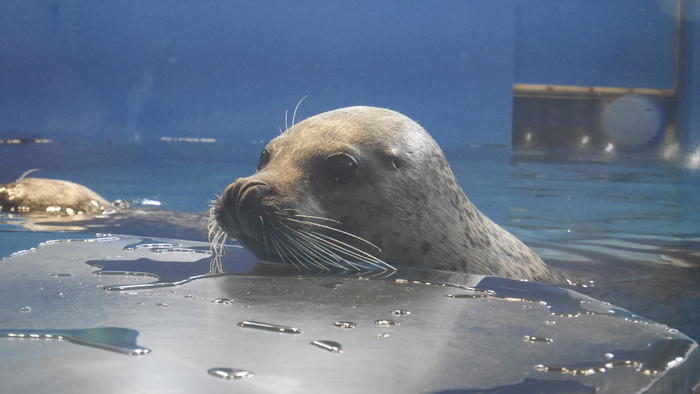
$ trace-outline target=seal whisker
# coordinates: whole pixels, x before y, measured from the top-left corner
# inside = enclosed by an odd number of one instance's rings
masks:
[[[305,95],[298,101],[294,109],[293,113],[291,126],[295,126],[295,122],[297,111],[302,102],[309,96],[307,95]]]
[[[270,251],[266,233],[265,228],[266,227],[265,222],[262,216],[260,214],[259,218],[262,225],[261,228],[261,233],[265,249],[267,259],[270,260]]]
[[[308,237],[305,233],[292,228],[284,223],[279,223],[290,231],[302,237],[294,239],[306,248],[313,256],[316,256],[319,261],[323,261],[327,264],[347,272],[347,268],[340,263],[347,263],[347,261],[341,257],[325,248],[313,239]],[[330,257],[333,260],[337,261],[338,263],[332,261],[328,261],[323,255]]]
[[[329,226],[318,223],[307,221],[303,221],[295,219],[288,217],[284,217],[285,220],[296,222],[301,224],[319,227],[329,230],[334,231],[353,238],[367,244],[368,245],[374,247],[379,252],[381,252],[381,248],[363,238],[345,231]]]
[[[375,267],[385,269],[393,269],[395,268],[382,260],[349,244],[348,244],[337,239],[321,233],[316,232],[308,235],[322,237],[321,242],[323,242],[337,250],[356,258],[363,262],[365,262]]]
[[[278,242],[279,247],[280,245],[280,249],[285,249],[288,253],[289,258],[290,256],[290,261],[295,260],[301,265],[304,269],[309,270],[309,269],[297,256],[295,252],[291,249],[289,245],[288,245],[279,238],[276,236],[278,235],[273,233],[273,236]],[[298,268],[298,266],[292,262],[295,266],[296,267]],[[283,235],[285,234],[281,233],[279,234]]]
[[[225,250],[225,243],[227,239],[227,235],[225,231],[221,230],[220,233],[221,234],[219,239],[218,248],[218,253],[219,255],[223,255]]]
[[[395,270],[395,268],[378,258],[351,245],[321,233],[304,231],[305,235],[312,238],[334,250],[355,258],[372,266],[378,268],[385,270]],[[342,259],[357,270],[362,270],[358,265],[346,259]]]
[[[40,170],[39,168],[35,168],[26,171],[20,175],[21,176],[14,181],[17,182],[18,182],[22,180],[32,173]]]
[[[307,215],[294,214],[293,217],[295,218],[312,219],[332,222],[341,225],[343,224],[340,221],[333,219],[323,217]]]
[[[296,257],[299,262],[300,257],[301,258],[313,266],[324,270],[328,270],[319,263],[310,258],[309,254],[303,250],[299,246],[299,242],[293,237],[283,231],[276,230],[277,234],[287,239],[287,243],[285,245],[288,251]],[[305,264],[301,264],[306,268],[308,269]]]
[[[327,248],[322,242],[309,234],[305,232],[299,232],[299,235],[303,237],[309,246],[319,251],[320,254],[327,256],[327,258],[322,258],[324,262],[346,271],[350,269],[360,271],[361,267],[346,258],[343,258],[332,250]],[[338,249],[335,245],[325,243],[337,251],[343,253],[343,251]],[[350,255],[350,257],[358,257],[356,256]],[[332,260],[328,260],[329,257]]]
[[[271,242],[276,254],[279,256],[282,261],[282,263],[286,263],[283,254],[280,250],[277,244],[273,234],[270,234],[270,242]]]
[[[213,240],[211,244],[211,249],[212,253],[219,255],[224,255],[224,245],[227,235],[223,230],[219,229],[215,234]]]
[[[293,261],[287,259],[289,258],[285,258],[286,256],[279,243],[275,234],[271,232],[270,237],[270,239],[276,251],[278,256],[279,256],[283,263],[287,263],[291,264],[298,269],[298,268],[297,264]]]
[[[329,270],[322,262],[324,261],[323,256],[313,249],[313,245],[309,244],[306,240],[300,238],[294,237],[283,231],[278,231],[282,234],[291,242],[295,244],[297,249],[311,260],[307,260],[313,265],[325,271]],[[289,229],[292,233],[299,234],[296,231],[285,225],[282,223],[280,223]],[[331,263],[329,264],[338,267],[335,263]]]
[[[320,264],[320,259],[314,259],[312,254],[317,254],[307,248],[297,239],[284,232],[280,233],[288,239],[292,243],[293,244],[289,246],[295,247],[298,252],[301,253],[304,260],[315,267],[327,272],[329,269],[321,263]]]
[[[221,261],[221,256],[216,254],[211,257],[210,263],[209,274],[216,274],[223,273],[223,269]]]

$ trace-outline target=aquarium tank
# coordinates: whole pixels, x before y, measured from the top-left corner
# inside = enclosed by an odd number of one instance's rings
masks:
[[[549,392],[700,392],[700,15],[699,0],[515,0],[375,1],[307,0],[151,1],[7,0],[0,3],[0,355],[3,385],[11,392],[71,392],[429,392],[454,393]],[[274,213],[256,206],[276,203]]]

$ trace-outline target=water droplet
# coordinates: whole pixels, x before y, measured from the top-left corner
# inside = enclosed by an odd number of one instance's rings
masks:
[[[311,342],[311,344],[328,351],[334,353],[342,353],[342,346],[338,342],[327,340],[315,340]]]
[[[63,297],[64,295],[64,293],[62,292],[57,292],[56,295],[60,297]]]
[[[18,308],[18,311],[21,312],[27,313],[31,312],[31,307],[29,306],[22,306]]]
[[[223,298],[219,298],[211,301],[212,303],[221,304],[230,305],[234,303],[234,299]]]
[[[399,309],[395,309],[390,312],[394,315],[401,316],[412,314],[411,313],[411,312],[407,310]]]
[[[53,278],[72,277],[74,277],[77,276],[71,273],[52,273],[48,275]]]
[[[223,379],[230,380],[235,380],[245,378],[249,378],[254,375],[252,372],[245,370],[229,368],[224,368],[219,367],[215,368],[212,368],[207,371],[210,375]]]
[[[163,308],[166,308],[170,306],[166,303],[158,303],[155,305]]]
[[[192,296],[194,295],[188,294],[184,296],[186,298],[192,300],[196,297]]]
[[[444,297],[458,299],[471,299],[482,298],[486,298],[490,297],[490,295],[485,293],[476,293],[474,294],[448,294]]]
[[[131,329],[116,327],[104,327],[106,328],[43,330],[13,329],[4,329],[0,330],[0,338],[37,339],[47,339],[66,340],[72,343],[94,347],[117,352],[128,355],[144,355],[150,353],[151,350],[137,345],[135,340],[138,336],[138,331]]]
[[[337,321],[332,324],[335,326],[341,328],[347,329],[351,329],[356,327],[356,323],[348,321]]]
[[[552,343],[553,339],[545,337],[534,336],[526,335],[521,339],[525,342],[533,343],[537,342]]]
[[[545,320],[545,324],[548,325],[556,325],[557,322],[554,320]]]
[[[381,334],[377,334],[377,339],[384,339],[390,337],[390,334],[386,333],[379,333]]]
[[[303,333],[302,329],[291,327],[283,326],[275,324],[266,323],[251,321],[243,321],[239,323],[239,327],[248,328],[253,328],[283,333],[298,334]]]
[[[395,321],[391,320],[381,319],[377,320],[375,322],[376,325],[384,327],[393,326],[399,325],[399,323]]]
[[[609,359],[609,360],[614,358],[615,357],[613,353],[605,353],[605,358]]]

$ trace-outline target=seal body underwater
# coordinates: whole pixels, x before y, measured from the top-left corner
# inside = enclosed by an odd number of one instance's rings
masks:
[[[0,184],[0,212],[13,212],[25,214],[46,214],[61,215],[98,214],[115,210],[114,206],[95,192],[85,186],[68,181],[42,178],[27,177],[23,176],[16,181],[5,184]]]
[[[428,133],[413,120],[395,111],[372,107],[347,107],[319,114],[292,126],[266,146],[261,155],[258,170],[251,176],[237,179],[227,187],[212,209],[210,227],[215,243],[227,236],[237,239],[260,258],[309,267],[354,269],[367,264],[386,269],[393,264],[542,281],[555,281],[556,277],[539,257],[518,239],[486,217],[470,201],[459,186],[441,149]]]

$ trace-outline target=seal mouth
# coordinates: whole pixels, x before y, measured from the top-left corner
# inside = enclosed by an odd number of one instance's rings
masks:
[[[261,259],[269,261],[292,264],[299,269],[329,271],[356,271],[361,272],[372,271],[392,272],[396,269],[376,256],[381,252],[380,248],[363,238],[342,229],[342,223],[334,219],[319,216],[302,214],[291,208],[280,208],[261,204],[260,192],[254,192],[256,184],[238,186],[234,184],[228,187],[226,191],[210,209],[209,234],[213,252],[221,254],[227,237],[235,239]],[[250,197],[257,194],[256,198]]]

